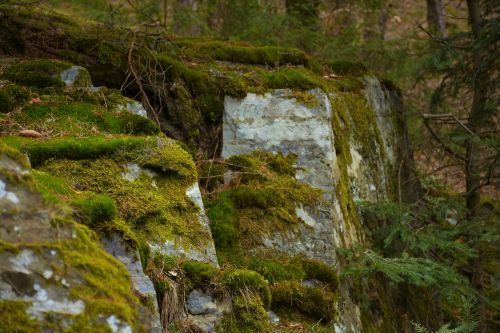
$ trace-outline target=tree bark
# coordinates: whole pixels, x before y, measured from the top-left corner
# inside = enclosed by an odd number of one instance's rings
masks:
[[[481,128],[481,124],[484,114],[488,88],[488,76],[486,70],[481,65],[483,56],[482,52],[479,48],[473,47],[473,72],[474,78],[473,83],[473,101],[468,119],[468,128],[474,133],[478,133]],[[472,137],[466,141],[466,161],[465,165],[466,183],[466,196],[467,206],[471,217],[477,217],[480,211],[480,188],[481,180],[480,176],[479,151],[479,146]],[[470,24],[474,41],[476,41],[479,37],[482,22],[478,0],[467,0]]]
[[[427,4],[427,17],[428,27],[431,32],[438,34],[444,37],[446,33],[445,29],[444,10],[443,0],[426,0]]]
[[[473,72],[474,78],[472,82],[473,86],[473,101],[468,119],[468,127],[474,133],[479,133],[483,121],[485,117],[486,105],[488,94],[488,74],[487,69],[483,68],[482,63],[484,55],[481,48],[473,47]],[[466,143],[466,161],[465,165],[466,183],[466,204],[471,218],[477,217],[480,213],[480,187],[481,183],[480,170],[480,148],[478,143],[471,137]],[[479,294],[479,307],[478,311],[479,321],[478,333],[484,333],[486,329],[485,316],[486,318],[486,306],[482,296],[483,290],[483,266],[481,260],[481,253],[476,260],[474,266],[474,272],[472,280],[472,284]],[[480,9],[480,5],[478,0],[467,0],[469,23],[470,21],[474,44],[479,39],[482,27],[482,19]]]

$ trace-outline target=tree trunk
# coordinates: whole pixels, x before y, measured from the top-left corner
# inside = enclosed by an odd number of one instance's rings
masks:
[[[438,34],[445,37],[446,32],[445,32],[444,9],[443,0],[426,0],[427,4],[427,17],[428,27],[431,32]]]
[[[488,71],[482,67],[483,53],[480,48],[473,47],[473,101],[470,113],[468,119],[468,126],[471,131],[476,134],[480,131],[482,122],[484,121],[486,109],[486,102],[488,94]],[[480,212],[480,187],[481,183],[480,172],[480,146],[472,138],[466,141],[466,161],[465,165],[466,183],[466,203],[471,218],[477,217]],[[486,307],[482,296],[483,286],[483,269],[480,255],[475,261],[474,274],[472,280],[472,284],[480,296],[478,313],[479,317],[479,326],[477,332],[482,333],[486,331],[485,315]],[[474,42],[478,41],[482,27],[482,19],[478,0],[467,0],[468,14]]]

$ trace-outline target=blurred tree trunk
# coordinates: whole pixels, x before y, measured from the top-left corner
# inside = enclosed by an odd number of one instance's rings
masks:
[[[426,0],[427,4],[427,17],[428,29],[432,32],[440,35],[444,37],[446,33],[445,29],[444,10],[443,0]]]
[[[487,104],[489,76],[488,74],[489,68],[484,68],[483,63],[484,51],[478,47],[474,47],[472,51],[472,60],[473,72],[475,76],[473,80],[473,101],[468,119],[468,128],[476,135],[482,130],[484,123],[488,119],[486,102]],[[480,155],[480,145],[472,137],[466,141],[466,159],[465,163],[466,185],[466,204],[472,218],[477,217],[480,212],[480,195],[481,177],[480,170],[481,166]],[[479,305],[478,314],[479,326],[477,332],[482,333],[486,332],[486,306],[482,296],[484,284],[483,281],[484,277],[483,266],[481,260],[481,256],[475,260],[474,267],[474,271],[472,279],[472,284],[479,294]],[[480,39],[482,25],[481,9],[478,0],[467,0],[468,13],[474,44]]]

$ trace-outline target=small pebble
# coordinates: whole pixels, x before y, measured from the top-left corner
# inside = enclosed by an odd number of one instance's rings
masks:
[[[21,130],[19,133],[19,135],[25,137],[38,138],[42,137],[42,134],[36,131],[32,130]]]

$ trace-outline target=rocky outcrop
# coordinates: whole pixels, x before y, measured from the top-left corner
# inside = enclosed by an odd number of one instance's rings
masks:
[[[114,332],[145,332],[149,330],[149,310],[141,306],[139,300],[132,294],[129,276],[125,268],[99,245],[95,234],[85,226],[77,223],[70,217],[61,214],[60,207],[46,204],[42,195],[37,190],[32,174],[23,156],[0,142],[0,236],[0,320],[7,331],[22,331],[26,332],[76,330],[82,327],[91,330],[107,329]]]
[[[0,118],[2,140],[15,151],[28,155],[32,168],[15,166],[20,178],[29,173],[33,177],[25,191],[13,187],[10,176],[0,182],[1,209],[15,208],[33,196],[33,205],[13,210],[5,216],[16,224],[1,223],[2,295],[9,302],[24,302],[8,320],[47,325],[41,302],[50,299],[57,318],[69,316],[85,329],[102,324],[116,332],[159,330],[173,325],[182,330],[270,332],[281,327],[309,327],[320,323],[324,329],[339,332],[361,332],[360,310],[352,299],[349,282],[338,278],[343,268],[335,247],[349,247],[364,240],[365,229],[356,209],[355,200],[384,200],[396,194],[394,171],[402,154],[395,136],[401,129],[394,122],[393,93],[363,69],[350,74],[349,67],[336,76],[333,67],[318,64],[300,51],[208,41],[204,42],[157,40],[153,49],[131,40],[111,29],[90,25],[84,29],[44,13],[3,11],[0,26],[26,26],[22,31],[12,31],[10,38],[23,47],[13,51],[0,40],[0,52],[72,59],[72,63],[43,59],[28,61],[20,59],[1,62],[0,105],[6,105]],[[81,266],[70,261],[74,254],[51,257],[51,249],[37,252],[25,244],[35,235],[42,248],[55,239],[77,245],[78,252],[94,251],[108,266],[85,257]],[[89,313],[86,284],[126,311],[105,310]],[[110,88],[123,88],[128,97],[140,97],[145,106]],[[53,214],[63,216],[66,222],[55,228]],[[138,322],[135,318],[149,311],[156,315]],[[40,43],[34,36],[45,30],[47,39]],[[66,271],[47,270],[54,265],[72,268]],[[96,83],[106,85],[98,88],[91,85],[90,74]],[[17,137],[23,130],[36,135]],[[72,294],[71,284],[82,287]],[[163,133],[185,141],[180,144]],[[198,183],[198,166],[203,180]],[[1,304],[2,310],[12,303]]]

